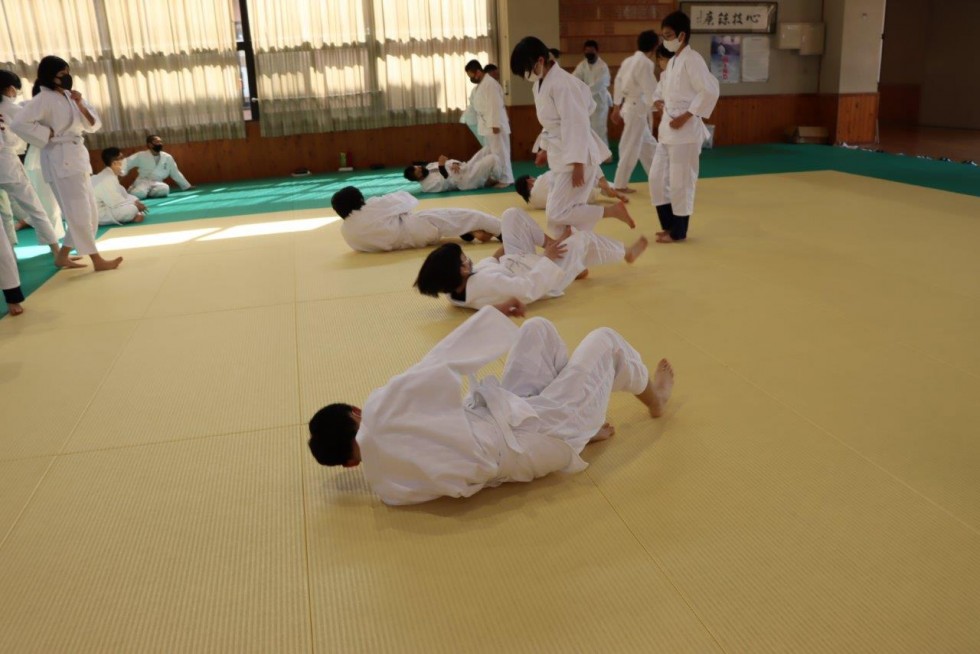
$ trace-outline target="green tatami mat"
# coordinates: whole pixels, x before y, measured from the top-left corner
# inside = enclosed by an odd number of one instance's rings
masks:
[[[959,193],[980,196],[980,170],[969,165],[817,145],[766,144],[717,148],[703,151],[700,174],[703,178],[826,170],[832,170]],[[147,222],[160,223],[251,214],[321,208],[330,211],[330,196],[346,185],[357,185],[367,197],[403,190],[419,193],[419,186],[402,178],[402,168],[347,173],[329,173],[300,178],[282,178],[202,185],[189,192],[176,192],[167,198],[147,201],[150,211]],[[47,249],[38,246],[32,230],[19,231],[20,244],[16,247],[25,294],[30,294],[55,273]],[[539,174],[543,171],[532,162],[514,162],[514,175]],[[639,164],[633,172],[632,182],[642,182],[647,178]],[[508,193],[517,196],[512,189],[485,189],[468,193]],[[607,178],[614,176],[616,163],[603,166]]]

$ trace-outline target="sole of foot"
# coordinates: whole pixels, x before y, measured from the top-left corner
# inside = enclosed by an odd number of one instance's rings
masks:
[[[653,385],[653,393],[656,400],[653,406],[650,407],[650,415],[655,418],[662,416],[666,405],[670,398],[672,391],[674,380],[674,372],[672,367],[667,359],[661,359],[657,366],[654,376]]]
[[[646,250],[648,248],[649,242],[645,236],[641,236],[627,251],[624,258],[627,263],[630,264],[634,263]]]

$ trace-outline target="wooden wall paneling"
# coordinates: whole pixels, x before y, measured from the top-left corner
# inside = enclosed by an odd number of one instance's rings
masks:
[[[863,93],[859,94],[843,94],[839,95],[838,113],[835,143],[844,142],[851,144],[858,143],[873,143],[876,139],[879,98],[877,93]]]

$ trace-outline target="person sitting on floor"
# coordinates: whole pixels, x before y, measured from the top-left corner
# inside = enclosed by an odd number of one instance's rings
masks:
[[[127,223],[138,223],[142,222],[148,209],[138,198],[128,193],[120,183],[119,178],[123,173],[124,158],[119,148],[111,147],[102,150],[101,157],[105,167],[100,173],[92,176],[92,184],[98,207],[99,225],[119,225]]]
[[[157,135],[152,135],[147,137],[145,150],[129,156],[124,161],[122,174],[125,175],[134,169],[138,169],[138,177],[129,188],[129,192],[140,200],[148,198],[159,198],[169,196],[170,187],[164,180],[171,178],[185,191],[194,188],[179,170],[173,156],[163,151],[164,147],[162,139]]]

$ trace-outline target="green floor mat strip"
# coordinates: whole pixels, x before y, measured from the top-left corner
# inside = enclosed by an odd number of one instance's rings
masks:
[[[976,166],[882,153],[815,145],[766,144],[717,148],[703,151],[701,162],[701,178],[827,170],[832,170],[970,195],[980,196],[980,172]],[[175,193],[167,198],[145,201],[150,208],[148,223],[163,223],[271,212],[321,208],[330,211],[330,195],[346,185],[356,185],[368,197],[403,190],[418,193],[422,198],[418,185],[405,180],[401,168],[349,173],[331,173],[298,178],[284,178],[202,185],[189,192]],[[17,250],[24,294],[33,292],[55,273],[47,248],[38,245],[32,230],[18,232],[20,240]],[[536,175],[544,171],[530,162],[514,162],[514,177],[526,174]],[[520,202],[511,188],[473,191],[467,194],[510,193]],[[639,164],[632,174],[631,182],[643,182],[647,177]],[[603,166],[604,174],[610,179],[614,176],[616,163]],[[108,229],[100,228],[100,235]]]

